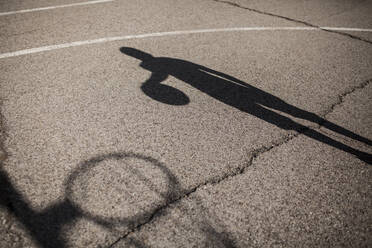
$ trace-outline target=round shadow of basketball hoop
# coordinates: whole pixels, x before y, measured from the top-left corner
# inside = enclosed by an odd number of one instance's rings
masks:
[[[95,157],[89,160],[82,162],[70,175],[65,183],[65,188],[66,200],[74,206],[81,216],[107,228],[114,229],[125,227],[131,229],[149,218],[158,208],[167,204],[176,198],[181,192],[178,181],[165,165],[151,157],[133,153],[127,153],[112,153]]]

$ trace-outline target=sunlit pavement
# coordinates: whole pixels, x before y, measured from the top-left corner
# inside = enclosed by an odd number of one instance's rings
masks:
[[[85,1],[81,0],[29,1],[0,1],[0,125],[1,129],[0,178],[0,247],[366,247],[371,246],[372,181],[372,111],[372,1],[251,1],[143,0]]]

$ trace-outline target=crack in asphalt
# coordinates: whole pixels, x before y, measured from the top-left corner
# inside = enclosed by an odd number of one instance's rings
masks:
[[[340,105],[345,101],[345,97],[353,93],[358,90],[362,89],[368,86],[372,81],[372,79],[369,79],[356,86],[353,87],[341,94],[337,96],[338,98],[338,100],[328,108],[323,115],[323,119],[324,118],[328,115],[334,111],[335,107],[339,106]],[[319,125],[322,126],[322,124]]]
[[[233,2],[222,0],[211,0],[213,1],[226,4],[239,8],[247,10],[264,15],[270,16],[283,19],[301,24],[312,27],[319,28],[319,27],[313,24],[309,23],[305,21],[294,19],[289,17],[283,16],[268,12],[248,7],[243,6]]]
[[[216,2],[230,5],[239,8],[243,9],[260,14],[268,16],[270,16],[282,19],[300,24],[319,29],[320,30],[345,36],[350,38],[362,41],[367,43],[372,44],[372,41],[369,40],[362,37],[356,36],[352,34],[347,33],[336,30],[332,30],[320,27],[320,26],[304,21],[276,14],[256,9],[240,5],[236,3],[224,0],[211,0],[215,2]]]
[[[197,191],[202,187],[212,185],[216,185],[222,182],[235,177],[244,173],[253,163],[256,158],[265,153],[288,142],[293,139],[300,135],[300,133],[290,133],[272,142],[268,145],[262,146],[249,152],[248,153],[249,159],[247,159],[245,163],[242,163],[242,166],[239,166],[221,176],[212,178],[208,180],[203,183],[196,186],[191,189],[186,193],[174,199],[169,201],[164,205],[157,208],[154,211],[150,216],[147,221],[139,224],[135,227],[119,238],[114,242],[106,248],[112,248],[120,241],[126,239],[129,235],[140,231],[146,225],[156,220],[156,218],[162,216],[164,210],[182,200],[188,197]],[[306,128],[302,131],[306,132]]]
[[[273,149],[281,146],[298,137],[302,134],[311,129],[318,130],[321,128],[326,120],[318,124],[317,128],[305,127],[301,130],[289,132],[288,134],[277,139],[271,142],[267,145],[264,145],[260,147],[248,152],[248,158],[242,165],[235,168],[231,171],[227,172],[223,175],[212,178],[194,187],[182,195],[168,201],[162,206],[156,208],[146,221],[127,231],[124,235],[119,238],[113,243],[106,247],[111,248],[120,241],[128,237],[130,234],[141,231],[144,226],[156,220],[157,216],[162,216],[162,211],[182,200],[188,197],[204,186],[215,185],[228,180],[244,173],[248,168],[252,166],[255,160],[261,155],[272,150]],[[345,97],[353,93],[358,90],[361,90],[368,86],[372,81],[372,79],[368,79],[360,84],[349,89],[342,93],[337,96],[338,100],[327,108],[321,116],[322,118],[326,118],[326,116],[333,112],[335,108],[345,102]]]

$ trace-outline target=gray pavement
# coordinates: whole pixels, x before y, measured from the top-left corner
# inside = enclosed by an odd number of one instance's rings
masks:
[[[371,103],[372,55],[371,32],[306,30],[248,31],[183,34],[114,41],[54,50],[0,59],[1,138],[0,211],[0,247],[312,247],[326,246],[371,247],[371,156],[372,122]],[[372,29],[371,1],[289,1],[166,1],[118,1],[4,16],[0,16],[0,54],[31,48],[109,37],[173,31],[244,27],[338,27]],[[63,0],[51,1],[0,1],[0,12],[80,2]]]

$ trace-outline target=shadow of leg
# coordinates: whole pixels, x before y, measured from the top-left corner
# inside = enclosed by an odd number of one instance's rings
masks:
[[[306,111],[289,104],[279,99],[273,103],[264,105],[269,107],[288,114],[294,117],[303,119],[311,122],[316,123],[330,130],[345,136],[361,142],[366,144],[372,147],[372,141],[355,133],[344,128],[321,117],[311,112]]]
[[[331,138],[316,131],[312,129],[307,129],[303,134],[313,139],[329,145],[354,155],[360,159],[361,160],[368,164],[372,164],[372,155],[358,150],[344,144]]]
[[[265,108],[258,105],[256,105],[253,107],[242,109],[245,111],[257,117],[281,128],[287,130],[294,130],[318,141],[336,148],[354,155],[358,157],[361,160],[369,164],[372,164],[372,157],[370,154],[360,151],[342,143],[320,133],[312,129],[300,124],[295,122],[289,118],[281,115],[277,113]]]

